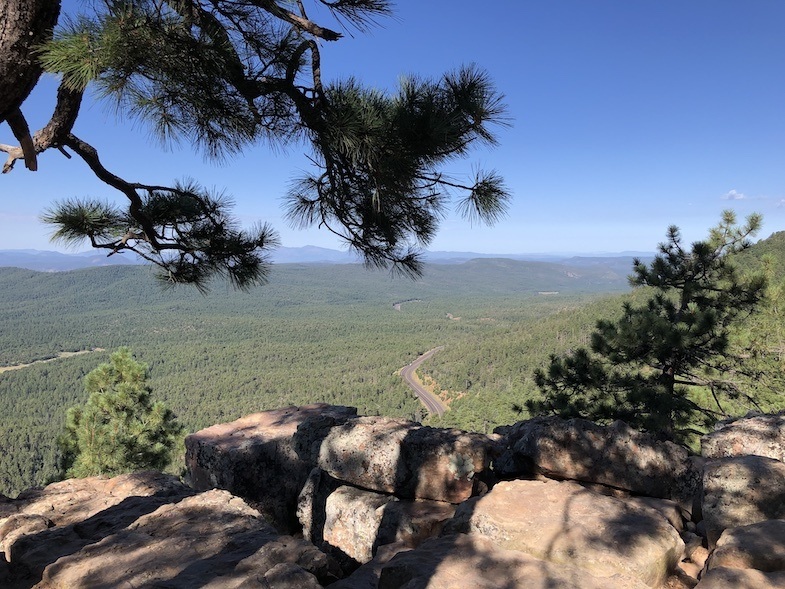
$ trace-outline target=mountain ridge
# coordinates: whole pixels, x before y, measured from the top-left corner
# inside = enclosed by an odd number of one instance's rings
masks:
[[[108,256],[101,252],[92,250],[76,253],[68,253],[46,250],[24,249],[0,249],[0,267],[14,267],[43,272],[60,272],[92,267],[123,265],[145,265],[146,261],[126,255]],[[433,264],[457,264],[476,259],[507,259],[521,261],[563,264],[574,266],[583,266],[601,264],[610,264],[617,268],[620,264],[630,267],[634,257],[651,258],[654,253],[629,251],[615,253],[577,254],[566,253],[562,254],[541,253],[504,254],[455,251],[426,251],[423,255],[425,262]],[[363,261],[351,252],[308,245],[300,247],[280,247],[270,253],[273,264],[359,264]]]

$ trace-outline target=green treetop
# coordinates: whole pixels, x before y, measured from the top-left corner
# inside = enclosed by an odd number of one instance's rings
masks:
[[[68,477],[81,477],[97,475],[113,475],[145,469],[163,470],[170,462],[173,448],[182,431],[173,414],[163,403],[151,400],[151,391],[147,385],[147,365],[135,361],[127,348],[121,348],[110,356],[110,362],[102,364],[85,377],[85,390],[90,396],[85,405],[70,408],[67,413],[66,430],[59,440],[63,455],[62,469]]]
[[[722,399],[743,399],[754,405],[754,399],[727,375],[731,366],[737,366],[743,359],[731,356],[729,332],[734,323],[757,309],[765,293],[766,281],[762,275],[742,277],[733,262],[733,255],[749,247],[749,238],[759,230],[761,220],[758,215],[751,215],[744,226],[737,226],[734,213],[725,211],[720,224],[710,232],[709,238],[685,248],[678,227],[670,227],[665,241],[649,266],[635,259],[631,284],[637,287],[647,287],[650,295],[642,306],[625,303],[622,316],[616,321],[599,321],[592,336],[590,350],[581,348],[561,357],[552,356],[549,368],[535,372],[535,380],[543,394],[542,400],[527,402],[527,408],[534,413],[553,413],[566,417],[580,416],[599,421],[619,419],[667,438],[684,440],[726,415]],[[697,386],[707,391],[710,402],[700,403],[692,393]]]

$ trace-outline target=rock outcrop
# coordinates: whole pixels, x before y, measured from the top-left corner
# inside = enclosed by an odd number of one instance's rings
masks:
[[[253,414],[229,423],[214,425],[186,437],[186,464],[190,477],[190,483],[196,491],[217,488],[224,489],[249,501],[263,513],[282,531],[295,531],[299,527],[294,515],[299,494],[316,461],[321,441],[334,426],[356,416],[356,408],[315,404],[302,407],[293,407]]]
[[[637,431],[618,421],[609,426],[601,426],[583,419],[564,420],[557,417],[539,417],[500,429],[505,432],[506,447],[494,469],[499,477],[517,477],[531,472],[551,477],[601,484],[643,495],[674,500],[690,512],[695,509],[695,500],[700,494],[702,460],[689,456],[686,449],[673,443],[657,441],[653,436]]]
[[[785,412],[772,415],[758,415],[726,421],[718,423],[714,432],[705,436],[702,440],[701,455],[707,458],[719,458],[752,455],[774,458],[780,461],[785,461]]]
[[[190,488],[171,476],[149,473],[65,481],[0,500],[0,586],[11,589],[77,587],[187,587],[297,589],[485,588],[490,589],[622,587],[632,589],[785,588],[785,466],[777,449],[784,443],[780,416],[758,416],[736,421],[707,436],[703,458],[691,456],[682,448],[658,441],[618,423],[604,427],[580,420],[537,419],[501,429],[492,437],[380,417],[357,417],[354,408],[315,405],[260,413],[197,432],[186,440]]]
[[[333,428],[321,444],[318,466],[333,477],[361,488],[390,494],[409,499],[426,499],[456,503],[466,500],[473,494],[478,475],[487,471],[496,451],[496,440],[488,436],[456,430],[425,427],[409,421],[380,417],[362,417]]]
[[[28,493],[4,504],[0,513],[9,515],[0,519],[0,540],[7,563],[6,579],[0,578],[0,585],[9,588],[114,588],[123,586],[185,588],[199,587],[224,588],[257,586],[284,589],[318,587],[336,579],[337,566],[328,556],[306,541],[282,535],[241,499],[221,490],[196,493],[172,477],[153,473],[140,473],[108,479],[98,477],[65,481]],[[41,528],[40,518],[46,518],[47,527]],[[259,583],[249,585],[249,579],[260,579]]]
[[[481,588],[572,589],[605,589],[612,587],[631,589],[647,589],[646,585],[632,578],[617,574],[598,578],[578,567],[567,564],[555,564],[535,558],[525,553],[500,548],[486,537],[469,535],[455,535],[432,540],[424,544],[418,549],[397,554],[382,568],[376,588],[381,589],[422,588],[435,589]]]

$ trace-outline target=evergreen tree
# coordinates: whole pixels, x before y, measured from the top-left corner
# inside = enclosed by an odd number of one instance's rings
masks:
[[[110,356],[110,362],[102,364],[85,376],[85,390],[90,396],[85,405],[70,408],[67,413],[65,432],[58,441],[63,454],[62,469],[67,477],[81,477],[97,475],[113,475],[144,469],[162,470],[170,463],[172,450],[183,429],[176,421],[174,414],[161,402],[151,400],[151,391],[147,385],[147,365],[135,361],[127,348],[121,348]]]
[[[371,266],[392,268],[415,275],[420,272],[419,249],[431,241],[453,195],[460,197],[456,208],[467,217],[492,223],[504,213],[510,195],[495,171],[478,172],[471,182],[459,182],[443,174],[443,165],[464,156],[478,143],[494,144],[493,124],[506,124],[504,105],[485,72],[470,66],[436,80],[406,79],[393,94],[368,89],[352,79],[330,83],[321,79],[320,43],[338,42],[342,34],[310,19],[311,8],[327,8],[336,23],[362,30],[392,11],[388,0],[314,0],[310,3],[249,0],[100,0],[91,4],[92,14],[60,19],[61,25],[26,66],[14,52],[0,52],[0,70],[15,74],[0,82],[0,120],[11,124],[20,146],[0,145],[9,156],[3,171],[9,171],[23,158],[30,169],[37,168],[36,154],[51,148],[74,151],[99,179],[128,199],[124,207],[99,199],[74,199],[58,202],[42,218],[56,227],[55,238],[69,242],[85,242],[112,254],[129,249],[162,268],[164,280],[204,286],[211,275],[224,275],[240,288],[264,281],[268,267],[266,252],[277,244],[276,234],[266,223],[248,231],[236,227],[227,198],[190,180],[163,186],[127,181],[104,166],[95,147],[72,132],[85,90],[90,86],[124,114],[148,124],[166,144],[177,140],[202,148],[209,157],[221,158],[264,140],[277,147],[295,142],[307,144],[315,170],[299,179],[289,195],[288,218],[300,226],[318,225],[339,236]],[[57,16],[59,0],[9,0],[4,8],[10,26],[0,34],[0,49],[23,40],[29,53],[33,39],[42,40]],[[40,76],[41,67],[61,77],[55,112],[47,126],[31,136],[22,114],[23,101]],[[12,85],[25,74],[25,92]]]
[[[733,324],[757,309],[765,293],[766,281],[763,275],[742,277],[733,262],[733,255],[749,247],[749,237],[757,233],[761,220],[758,215],[751,215],[743,227],[736,226],[735,214],[725,210],[720,224],[710,232],[709,238],[684,248],[679,228],[669,227],[666,242],[659,245],[659,252],[649,266],[636,259],[630,281],[633,286],[649,288],[651,294],[643,306],[625,303],[622,316],[616,321],[599,320],[591,339],[591,350],[580,348],[562,357],[552,356],[547,370],[536,370],[535,380],[543,395],[542,400],[526,402],[531,413],[553,413],[566,417],[580,416],[602,422],[617,419],[672,439],[685,440],[728,414],[723,399],[742,400],[754,405],[754,397],[739,387],[730,372],[744,360],[732,354],[729,344],[730,331]],[[694,396],[695,387],[706,389],[710,402],[702,403]]]

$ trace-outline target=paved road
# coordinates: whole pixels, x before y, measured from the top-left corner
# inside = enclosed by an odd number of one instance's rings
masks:
[[[414,391],[416,395],[421,401],[429,412],[442,416],[446,410],[445,406],[441,402],[437,397],[425,389],[420,383],[416,375],[416,371],[422,363],[444,347],[440,346],[431,350],[420,356],[414,361],[405,367],[401,369],[401,376]]]

